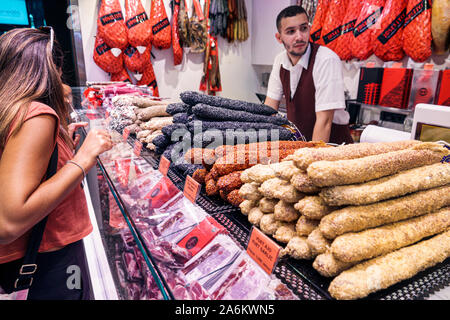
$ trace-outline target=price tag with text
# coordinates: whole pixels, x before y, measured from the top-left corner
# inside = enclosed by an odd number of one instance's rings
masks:
[[[247,252],[249,255],[263,270],[271,275],[278,261],[279,252],[281,249],[281,247],[261,231],[257,228],[253,227],[251,233],[249,241],[247,247]]]
[[[126,142],[130,134],[130,132],[129,128],[124,128],[123,133],[123,138],[125,142]]]
[[[140,141],[136,141],[134,145],[134,147],[133,151],[135,155],[139,157],[141,153],[143,146],[143,145]]]
[[[396,62],[392,64],[392,68],[403,68],[403,64],[400,62]]]
[[[159,166],[159,171],[165,176],[167,176],[168,171],[170,166],[170,162],[165,156],[161,156]]]
[[[196,203],[195,202],[200,190],[200,184],[194,180],[191,176],[187,175],[185,183],[183,193],[185,197],[189,199],[192,203]]]
[[[375,63],[373,62],[367,62],[366,67],[367,68],[374,68],[375,67]]]
[[[425,65],[424,63],[424,70],[432,70],[434,69],[434,65],[430,63],[426,63]]]

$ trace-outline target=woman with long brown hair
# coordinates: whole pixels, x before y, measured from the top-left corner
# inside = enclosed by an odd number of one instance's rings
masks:
[[[106,130],[91,130],[75,155],[72,137],[74,126],[68,124],[69,114],[69,105],[65,98],[61,74],[63,56],[59,44],[53,38],[53,29],[12,29],[0,37],[0,286],[7,292],[13,288],[27,246],[30,230],[45,217],[48,217],[37,260],[38,267],[28,294],[28,299],[87,299],[89,290],[83,244],[81,240],[92,231],[85,198],[81,183],[85,175],[95,164],[97,156],[112,147],[111,139]],[[82,286],[68,286],[67,281],[69,266],[77,266],[82,276]],[[58,148],[58,162],[56,174],[44,181],[47,167],[56,144]]]

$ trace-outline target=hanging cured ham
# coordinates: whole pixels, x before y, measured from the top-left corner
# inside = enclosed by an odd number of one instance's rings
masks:
[[[113,54],[111,49],[108,45],[100,36],[96,36],[94,52],[93,58],[95,63],[103,70],[108,73],[116,73],[120,72],[123,68],[124,63],[122,53],[117,56]]]
[[[432,18],[431,23],[432,37],[435,50],[435,53],[439,55],[445,54],[449,44],[448,37],[449,39],[450,27],[450,2],[447,0],[434,0],[432,4]]]
[[[109,47],[123,49],[127,46],[128,40],[127,30],[125,24],[119,0],[101,0],[101,3],[98,15],[97,24],[97,34],[107,43]]]
[[[188,47],[190,46],[189,37],[189,19],[186,6],[186,0],[180,0],[180,9],[178,17],[178,25],[180,40],[182,46]]]
[[[313,23],[311,27],[310,35],[310,39],[311,41],[319,44],[322,45],[324,44],[321,36],[322,32],[322,30],[323,22],[327,13],[327,11],[330,0],[319,0]]]
[[[159,49],[166,49],[170,48],[171,44],[172,36],[171,26],[162,0],[151,0],[150,20],[152,35],[152,45]]]
[[[380,20],[380,26],[373,34],[375,46],[375,55],[379,58],[385,61],[396,61],[401,60],[404,56],[402,34],[403,36],[403,27],[406,15],[406,8],[408,0],[386,0],[386,1]]]
[[[135,72],[143,73],[147,64],[150,63],[151,49],[151,45],[141,54],[135,47],[129,46],[124,50],[124,63],[128,70],[134,73]]]
[[[174,0],[173,2],[173,6],[172,29],[172,44],[174,61],[174,65],[178,65],[181,64],[183,56],[183,50],[180,43],[180,34],[178,21],[180,12],[180,0]]]
[[[194,4],[192,10],[193,14],[189,22],[189,41],[192,54],[193,53],[201,53],[205,51],[207,46],[208,38],[208,33],[207,29],[206,20],[204,17],[202,9],[198,0],[193,0]]]
[[[128,32],[128,41],[130,45],[139,49],[141,47],[147,47],[151,43],[152,39],[151,25],[147,15],[142,5],[141,0],[125,0],[126,21],[126,25]]]
[[[122,69],[120,72],[111,74],[111,81],[127,82],[132,83],[131,79],[128,73],[125,68],[122,68]]]
[[[360,0],[350,0],[345,16],[342,23],[342,32],[341,36],[337,39],[337,43],[334,50],[339,56],[343,60],[347,61],[353,58],[351,47],[350,45],[353,41],[354,36],[353,31],[360,13],[363,2]]]
[[[153,96],[159,97],[159,93],[156,79],[152,63],[150,61],[146,66],[141,78],[137,83],[137,85],[146,85],[153,88]]]
[[[403,48],[406,54],[412,58],[415,62],[422,62],[428,59],[431,55],[431,45],[432,41],[431,30],[431,0],[409,0],[408,2],[403,34]]]
[[[324,45],[334,51],[338,40],[342,33],[342,27],[343,21],[345,17],[348,4],[348,0],[331,0],[329,3],[327,14],[324,18],[323,22],[321,35]]]
[[[377,23],[382,13],[383,7],[386,0],[364,0],[361,11],[356,23],[354,31],[354,37],[353,41],[351,45],[352,49],[352,55],[356,58],[360,60],[365,60],[371,56],[374,52],[375,48],[373,40],[373,34],[377,27]]]

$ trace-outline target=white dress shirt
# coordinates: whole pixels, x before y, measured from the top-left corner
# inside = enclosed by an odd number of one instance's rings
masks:
[[[346,105],[345,103],[344,86],[341,61],[337,54],[330,49],[321,45],[317,52],[312,74],[315,87],[315,108],[316,112],[334,109],[333,123],[345,125],[349,123],[349,114],[345,109]],[[301,76],[303,68],[307,69],[312,46],[309,44],[307,50],[294,67],[287,54],[286,50],[277,55],[274,62],[268,85],[267,96],[273,100],[280,101],[283,95],[283,88],[280,76],[280,67],[283,66],[283,68],[290,72],[290,80],[291,98],[293,98],[298,86]]]

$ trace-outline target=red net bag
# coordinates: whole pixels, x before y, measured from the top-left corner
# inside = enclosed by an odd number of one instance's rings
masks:
[[[372,35],[379,26],[378,21],[381,15],[385,1],[386,0],[364,0],[361,11],[356,23],[354,31],[354,38],[352,42],[352,55],[356,58],[361,60],[365,60],[373,54],[375,49]]]
[[[321,35],[323,23],[324,18],[327,13],[328,5],[330,1],[331,0],[319,0],[318,4],[311,29],[310,34],[310,38],[311,42],[314,42],[323,45],[323,41]]]
[[[124,51],[124,61],[126,68],[132,72],[136,72],[143,73],[147,64],[150,62],[151,50],[151,45],[141,54],[136,48],[129,45]]]
[[[97,24],[97,33],[111,48],[115,48],[124,49],[128,43],[128,39],[127,30],[124,21],[124,19],[119,1],[120,0],[101,0],[101,3],[98,15]]]
[[[386,1],[380,20],[380,28],[373,33],[375,49],[375,55],[379,58],[385,61],[396,61],[401,60],[404,56],[402,35],[403,33],[403,27],[406,15],[406,8],[408,0],[386,0]]]
[[[407,13],[406,15],[403,33],[403,49],[407,55],[417,62],[422,62],[428,59],[431,55],[431,44],[432,40],[431,29],[431,1],[427,0],[409,0],[407,6]]]
[[[151,6],[150,17],[150,21],[152,33],[152,45],[160,49],[166,49],[170,48],[172,40],[172,33],[170,23],[167,16],[163,1],[161,0],[152,0]]]
[[[140,0],[125,0],[126,21],[126,25],[128,32],[128,43],[134,47],[145,47],[149,45],[152,40],[151,25],[147,15],[142,5]]]
[[[95,63],[104,71],[108,73],[116,73],[120,72],[123,68],[124,61],[123,60],[123,56],[121,52],[117,57],[112,53],[111,49],[105,41],[101,37],[97,35],[96,37],[93,58]]]
[[[354,36],[353,32],[362,7],[363,2],[360,0],[350,0],[347,9],[345,16],[342,23],[342,32],[341,36],[337,39],[337,43],[334,50],[339,56],[343,60],[351,60],[353,57],[351,48],[351,44],[353,41]]]
[[[173,25],[172,26],[172,45],[173,49],[174,65],[178,65],[182,63],[183,54],[183,50],[180,43],[180,36],[179,31],[178,22],[180,11],[180,1],[179,1],[174,0],[174,8],[172,20]]]
[[[127,82],[132,83],[131,79],[128,73],[125,68],[122,68],[122,69],[120,72],[111,74],[111,81]]]
[[[349,0],[331,0],[328,7],[327,14],[324,19],[322,29],[321,35],[324,45],[331,49],[331,50],[335,50],[336,45],[338,40],[342,33],[342,27],[343,21],[345,17],[348,4]]]
[[[141,79],[137,82],[137,85],[146,85],[153,88],[153,96],[159,97],[159,93],[156,79],[152,63],[151,64],[151,60],[146,66]]]

